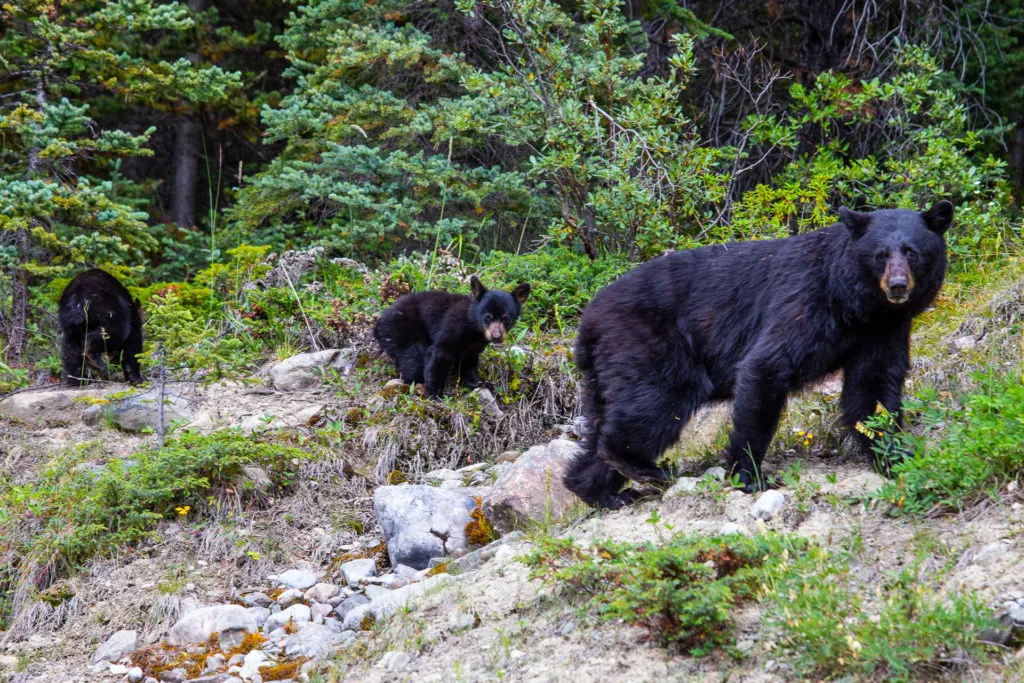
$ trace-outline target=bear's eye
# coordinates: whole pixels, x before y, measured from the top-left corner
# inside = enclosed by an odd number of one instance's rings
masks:
[[[919,256],[918,252],[917,252],[912,248],[906,245],[903,250],[903,251],[907,259],[912,261],[916,260]]]
[[[492,314],[487,313],[483,315],[483,320],[485,324],[489,324],[492,322],[493,318]]]
[[[510,318],[508,315],[504,315],[502,321],[505,326],[509,326],[510,322]]]
[[[883,262],[889,258],[889,251],[883,249],[876,253],[875,257],[877,262]]]

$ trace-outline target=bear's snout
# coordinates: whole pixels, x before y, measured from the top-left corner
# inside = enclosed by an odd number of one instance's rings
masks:
[[[489,343],[493,343],[500,344],[504,341],[507,331],[503,325],[499,322],[494,322],[486,327],[485,332],[485,337]]]
[[[903,304],[908,300],[914,287],[914,280],[905,260],[889,260],[880,283],[882,289],[890,303],[897,304]]]

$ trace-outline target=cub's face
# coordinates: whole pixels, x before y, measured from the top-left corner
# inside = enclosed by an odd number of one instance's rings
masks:
[[[929,302],[937,293],[943,279],[947,262],[944,234],[952,222],[953,205],[944,199],[925,212],[906,210],[882,210],[866,213],[857,213],[844,208],[840,210],[841,221],[850,231],[854,239],[853,250],[862,273],[868,275],[877,286],[878,295],[890,305],[900,307],[912,302]]]
[[[474,275],[471,279],[472,294],[475,300],[475,320],[488,343],[501,344],[514,325],[520,313],[522,304],[527,298],[531,289],[530,284],[522,283],[511,292],[486,289]]]

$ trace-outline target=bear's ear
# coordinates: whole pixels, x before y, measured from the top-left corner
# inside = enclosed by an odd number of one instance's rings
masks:
[[[839,212],[840,221],[847,227],[855,239],[864,235],[868,228],[871,219],[869,214],[861,213],[850,210],[845,207],[840,207]]]
[[[952,203],[947,200],[940,200],[933,205],[928,211],[923,213],[922,216],[927,226],[930,230],[939,234],[944,234],[951,225],[953,217],[954,208]]]
[[[476,275],[472,275],[470,281],[472,294],[478,301],[486,294],[488,290],[481,282]]]
[[[521,283],[511,292],[515,299],[521,304],[527,299],[532,289],[530,284],[526,283]]]

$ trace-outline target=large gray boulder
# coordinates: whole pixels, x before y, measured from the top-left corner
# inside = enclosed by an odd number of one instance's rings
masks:
[[[122,630],[113,634],[99,646],[92,659],[93,664],[104,661],[109,662],[116,662],[135,651],[138,647],[138,633],[133,630]]]
[[[160,400],[158,391],[152,390],[120,399],[107,408],[114,423],[124,431],[138,433],[148,429],[155,430],[159,429],[159,416]],[[188,401],[182,396],[166,393],[163,398],[164,428],[169,427],[174,421],[191,421],[194,416]]]
[[[322,659],[327,657],[333,652],[335,644],[343,640],[343,636],[325,625],[311,624],[304,627],[296,633],[287,638],[283,645],[284,652],[288,658],[305,657],[313,659]]]
[[[567,515],[574,506],[583,503],[562,484],[562,478],[581,446],[576,442],[564,439],[556,439],[547,444],[532,447],[512,463],[508,463],[489,493],[483,499],[483,511],[488,520],[502,533],[522,528],[530,523],[543,521],[548,514],[553,522]]]
[[[179,646],[191,643],[205,643],[214,634],[226,639],[236,632],[252,633],[257,631],[256,618],[248,609],[239,605],[224,604],[200,608],[190,612],[183,617],[171,628],[167,640],[168,645]]]
[[[342,371],[354,362],[355,355],[352,350],[332,349],[305,353],[293,356],[272,366],[269,371],[271,381],[275,389],[282,391],[297,391],[308,388],[317,384],[324,371],[331,369]]]
[[[424,485],[401,484],[394,486],[383,486],[376,489],[374,497],[374,512],[386,539],[390,559],[393,564],[404,564],[417,569],[427,568],[430,559],[463,552],[469,547],[465,534],[465,527],[471,520],[471,514],[477,506],[476,500],[464,489],[442,489]]]
[[[0,401],[0,416],[20,421],[35,426],[51,427],[70,425],[80,420],[83,414],[93,403],[102,398],[110,389],[82,389],[63,387],[51,389],[25,391],[11,395]]]

